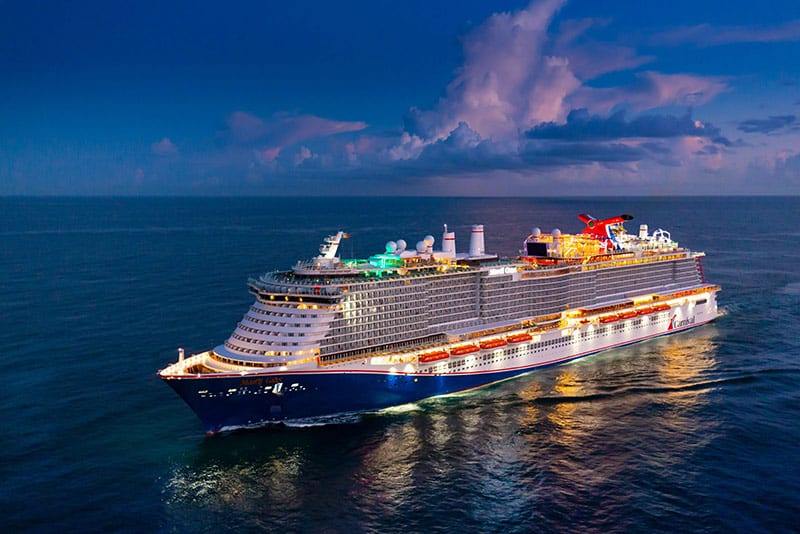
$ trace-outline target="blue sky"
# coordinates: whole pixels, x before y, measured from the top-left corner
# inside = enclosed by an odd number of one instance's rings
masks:
[[[316,194],[435,195],[800,194],[800,4],[795,0],[752,2],[735,1],[605,2],[582,0],[420,2],[232,2],[34,2],[0,0],[0,195],[294,195]]]

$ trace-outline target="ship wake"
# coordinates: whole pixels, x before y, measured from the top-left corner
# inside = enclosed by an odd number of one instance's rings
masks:
[[[759,380],[757,377],[750,375],[737,377],[702,382],[680,386],[670,387],[632,387],[619,389],[610,392],[576,396],[545,396],[536,398],[532,402],[536,404],[545,405],[570,404],[600,401],[634,395],[655,395],[697,391],[715,390],[728,385],[750,384]]]

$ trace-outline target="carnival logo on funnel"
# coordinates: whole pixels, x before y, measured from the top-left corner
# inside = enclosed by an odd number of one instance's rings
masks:
[[[678,321],[675,321],[677,314],[673,314],[673,316],[671,317],[668,329],[669,330],[677,329],[691,325],[695,323],[695,316],[692,316],[686,319]]]

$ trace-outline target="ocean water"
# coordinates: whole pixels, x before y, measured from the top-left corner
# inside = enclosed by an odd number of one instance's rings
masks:
[[[140,199],[0,198],[0,337],[4,375],[0,392],[0,526],[4,532],[217,532],[224,531],[405,532],[454,531],[499,532],[773,532],[798,531],[800,517],[800,198],[431,199],[395,198],[311,199],[258,198],[242,199]],[[459,250],[468,246],[469,224],[484,223],[487,250],[513,257],[532,226],[579,231],[581,211],[601,217],[631,212],[639,222],[670,230],[679,244],[708,253],[704,266],[708,280],[721,285],[721,317],[710,325],[544,370],[485,389],[313,427],[276,427],[206,437],[191,410],[155,374],[176,358],[179,345],[191,352],[210,348],[226,339],[251,302],[246,278],[315,255],[322,237],[341,228],[353,234],[341,250],[343,256],[367,256],[392,238],[414,243],[429,233],[440,237],[442,222],[456,230]]]

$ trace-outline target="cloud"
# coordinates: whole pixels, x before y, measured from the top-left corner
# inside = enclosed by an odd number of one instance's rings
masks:
[[[293,156],[293,163],[295,166],[299,166],[303,164],[307,160],[315,159],[319,156],[315,154],[307,147],[301,146],[297,152]]]
[[[568,20],[561,22],[558,33],[550,34],[551,23],[564,2],[559,0],[547,0],[533,3],[519,12],[495,14],[463,38],[464,62],[446,88],[445,95],[429,110],[411,108],[405,118],[405,128],[408,133],[429,143],[444,138],[462,122],[486,139],[508,142],[540,122],[562,122],[570,110],[583,107],[593,112],[609,112],[620,106],[639,111],[670,105],[693,106],[704,104],[729,87],[723,78],[681,74],[665,74],[652,71],[637,73],[632,83],[609,87],[590,87],[586,82],[607,73],[629,70],[651,61],[651,57],[641,56],[632,48],[596,40],[589,35],[593,29],[607,25],[609,21],[594,19]]]
[[[463,121],[484,138],[506,139],[515,137],[520,130],[542,121],[557,120],[562,114],[562,103],[565,96],[582,84],[569,69],[569,62],[566,58],[548,55],[545,48],[548,43],[547,29],[556,13],[565,2],[561,0],[545,0],[513,13],[497,13],[462,38],[464,63],[446,89],[444,97],[430,110],[411,109],[406,118],[407,133],[432,141],[443,138]]]
[[[661,155],[667,155],[671,154],[671,150],[669,148],[665,143],[659,142],[650,141],[646,141],[638,145],[654,154]]]
[[[558,33],[552,37],[554,55],[568,58],[571,70],[577,78],[584,82],[592,80],[606,73],[623,71],[635,68],[655,60],[654,56],[641,56],[633,47],[612,43],[605,42],[592,38],[591,34],[592,30],[610,25],[611,19],[586,18],[577,20],[565,20],[560,23]]]
[[[406,129],[400,142],[386,152],[396,160],[402,160],[404,173],[454,174],[494,169],[520,171],[592,165],[629,174],[638,162],[649,161],[659,166],[683,166],[682,158],[703,150],[702,146],[712,146],[703,156],[721,155],[721,147],[730,148],[734,145],[716,127],[693,120],[688,112],[682,116],[655,114],[627,119],[620,109],[639,112],[667,106],[700,106],[728,89],[727,79],[683,73],[665,74],[650,70],[634,74],[632,83],[608,87],[593,87],[585,82],[603,74],[633,69],[652,60],[629,47],[597,41],[590,34],[593,29],[608,25],[608,20],[588,19],[562,21],[554,35],[549,28],[563,1],[534,2],[520,12],[496,14],[463,38],[464,62],[442,97],[430,110],[411,109],[405,120]],[[705,140],[689,150],[679,140],[688,137]],[[660,140],[646,143],[644,139]]]
[[[260,163],[265,164],[275,161],[281,153],[281,147],[267,147],[260,150],[256,150],[255,153],[257,159]]]
[[[240,111],[235,111],[227,119],[228,132],[232,140],[239,143],[247,143],[258,139],[268,134],[272,129],[264,120],[251,114]]]
[[[162,156],[170,155],[178,153],[178,149],[169,138],[165,137],[158,142],[151,143],[151,149],[152,153]]]
[[[578,135],[573,139],[566,135],[542,135],[540,139],[534,136],[514,142],[497,141],[483,138],[463,122],[446,137],[429,144],[421,143],[418,138],[413,141],[407,139],[407,143],[414,143],[415,151],[414,156],[391,161],[391,166],[383,169],[393,176],[408,178],[434,177],[439,176],[466,177],[479,173],[502,170],[521,173],[536,172],[548,172],[573,168],[591,166],[624,173],[630,173],[629,165],[648,160],[660,166],[681,166],[681,161],[675,155],[671,144],[679,143],[680,137],[668,137],[655,141],[628,140],[613,134],[597,135],[590,139]],[[707,139],[707,144],[714,145]]]
[[[654,34],[650,39],[650,44],[673,46],[685,44],[692,44],[700,47],[704,47],[740,43],[759,43],[792,42],[800,41],[800,19],[794,19],[774,27],[715,26],[708,24],[681,27]]]
[[[776,160],[776,169],[783,175],[789,175],[794,177],[795,182],[799,182],[798,177],[800,177],[800,154],[790,155],[783,153],[778,156]]]
[[[795,115],[784,115],[782,116],[770,116],[765,119],[750,119],[740,122],[736,129],[748,133],[758,133],[769,134],[781,131],[786,131],[786,128],[794,124],[796,119]]]
[[[520,162],[518,158],[519,147],[517,142],[498,141],[491,139],[484,139],[465,122],[461,122],[448,136],[429,144],[423,144],[414,160],[404,162],[407,166],[406,172],[413,172],[416,176],[433,175],[449,175],[461,173],[472,173],[480,170],[521,168]]]
[[[563,143],[532,148],[521,152],[522,159],[529,164],[540,166],[565,166],[595,164],[625,163],[638,161],[647,157],[647,151],[641,147],[617,142],[610,143]]]
[[[257,145],[263,150],[272,150],[284,148],[311,139],[320,138],[342,133],[360,131],[367,127],[366,122],[356,121],[338,121],[311,115],[276,114],[268,119],[264,119],[243,111],[236,111],[227,118],[227,129],[220,134],[231,143],[239,145]]]
[[[726,78],[681,73],[629,72],[653,60],[632,48],[599,40],[593,34],[611,23],[605,19],[563,20],[553,24],[565,0],[541,0],[519,11],[494,14],[461,38],[464,62],[444,89],[443,95],[428,109],[413,107],[405,114],[402,131],[372,132],[363,121],[339,121],[311,115],[279,114],[264,118],[240,110],[231,114],[217,137],[219,153],[196,166],[216,176],[238,174],[250,183],[267,184],[301,180],[338,183],[345,179],[399,181],[425,180],[428,184],[445,178],[476,181],[478,176],[511,175],[541,183],[540,176],[576,183],[575,168],[587,179],[615,177],[626,182],[646,178],[640,170],[715,169],[741,142],[728,140],[717,127],[693,119],[690,111],[680,115],[652,111],[666,106],[699,107],[729,88]],[[594,86],[590,82],[600,76],[626,71],[621,84]]]
[[[590,36],[591,30],[608,24],[607,20],[587,19],[562,21],[556,34],[549,33],[550,24],[564,2],[559,0],[548,0],[532,4],[519,12],[495,14],[463,38],[464,63],[446,89],[445,94],[430,110],[411,108],[405,118],[405,132],[425,144],[444,139],[463,122],[483,138],[501,142],[517,140],[520,134],[543,122],[563,123],[571,109],[584,108],[594,113],[608,113],[620,108],[641,111],[667,106],[695,106],[704,104],[729,88],[724,78],[686,74],[665,74],[653,71],[637,73],[631,83],[608,87],[592,87],[585,82],[604,74],[632,69],[653,59],[638,55],[633,48],[598,41]]]
[[[719,137],[719,129],[692,119],[689,113],[679,117],[668,115],[643,115],[626,122],[624,110],[607,117],[589,114],[586,109],[571,111],[563,125],[552,122],[540,124],[526,133],[527,137],[535,139],[578,140],[604,140],[624,138],[664,138],[684,136]]]
[[[693,153],[696,155],[701,155],[699,156],[708,155],[712,155],[714,156],[720,154],[722,150],[717,146],[711,144],[709,145],[705,145],[699,150]]]
[[[726,80],[720,77],[700,76],[685,74],[666,74],[650,71],[635,74],[635,83],[623,86],[600,88],[585,86],[579,88],[571,99],[576,108],[586,108],[591,110],[608,112],[619,106],[625,106],[638,111],[667,106],[695,106],[704,104],[729,88]]]

